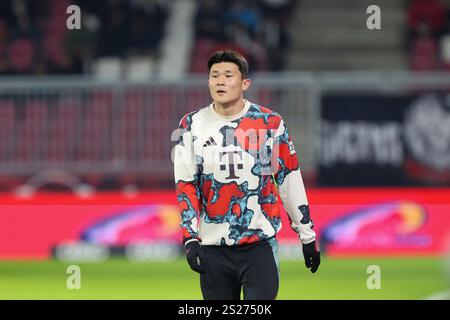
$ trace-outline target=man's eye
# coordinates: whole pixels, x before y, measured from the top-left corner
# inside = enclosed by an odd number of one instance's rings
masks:
[[[229,78],[234,77],[232,75],[228,75],[225,77]]]

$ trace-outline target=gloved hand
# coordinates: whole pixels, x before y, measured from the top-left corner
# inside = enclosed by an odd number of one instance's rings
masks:
[[[303,253],[306,267],[314,274],[317,270],[320,264],[320,252],[315,240],[312,242],[307,244],[303,244]]]
[[[191,269],[199,273],[203,273],[206,272],[206,266],[207,260],[200,243],[199,241],[195,240],[196,241],[192,241],[188,242],[185,246],[186,250],[186,258],[189,265]]]

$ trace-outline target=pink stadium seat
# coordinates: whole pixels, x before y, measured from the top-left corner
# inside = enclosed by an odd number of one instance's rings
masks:
[[[24,38],[16,40],[10,44],[8,54],[9,52],[9,57],[12,69],[17,71],[22,72],[28,71],[31,67],[32,60],[34,55],[34,46],[31,40]]]
[[[14,103],[9,101],[1,101],[0,104],[0,130],[4,129],[3,128],[3,127],[8,126],[13,123],[14,119],[15,109]]]
[[[10,102],[5,102],[1,101],[0,104],[0,159],[8,159],[9,149],[12,145],[11,146],[14,131],[15,123],[15,108],[14,103]]]
[[[216,40],[208,39],[198,39],[195,43],[194,48],[192,54],[192,59],[190,72],[195,73],[203,73],[207,72],[206,62],[208,58],[214,47],[216,47],[218,43]]]
[[[141,131],[147,122],[146,111],[146,91],[138,89],[125,92],[124,100],[124,104],[120,107],[119,111],[114,120],[114,130],[113,135],[116,142],[113,146],[113,151],[115,159],[119,159],[122,161],[132,162],[136,160],[138,156]]]
[[[208,71],[207,68],[206,63],[209,57],[215,52],[221,50],[234,50],[244,55],[247,55],[246,51],[238,45],[234,43],[228,42],[222,42],[214,40],[208,39],[198,39],[194,45],[194,49],[192,53],[192,57],[191,66],[190,72],[195,73],[205,73]]]
[[[57,64],[61,64],[64,60],[63,39],[59,37],[52,35],[45,38],[44,43],[44,51],[47,57],[52,61]]]
[[[61,102],[57,105],[55,117],[49,127],[48,137],[49,145],[47,149],[48,152],[47,157],[50,162],[57,163],[66,160],[70,160],[71,153],[77,138],[76,134],[77,120],[77,111],[80,110],[80,106],[73,102],[67,101],[69,102]]]
[[[430,37],[428,38],[418,38],[413,42],[411,58],[411,70],[418,71],[435,70],[439,68],[438,45],[435,39]]]
[[[274,91],[267,88],[261,87],[257,92],[257,101],[258,101],[260,105],[270,107],[273,103],[273,98],[272,96],[273,92]]]
[[[93,93],[91,99],[91,107],[94,108],[99,105],[112,105],[113,101],[113,96],[112,92],[108,91],[106,91],[98,90]]]
[[[113,114],[112,94],[109,92],[99,91],[93,94],[92,99],[85,110],[84,119],[82,126],[82,133],[77,148],[77,156],[79,160],[84,161],[90,160],[97,161],[108,158],[108,150],[110,145],[114,142],[112,138],[111,121]]]
[[[203,107],[210,103],[210,99],[211,99],[208,91],[203,88],[201,88],[197,90],[190,90],[185,94],[187,94],[187,98],[185,103],[188,109],[189,108],[194,108],[192,107],[198,108]]]
[[[48,112],[46,103],[38,101],[30,101],[24,106],[25,108],[24,118],[18,127],[16,145],[16,153],[19,161],[32,161],[37,159],[44,148],[47,142],[45,138],[45,133],[47,126],[47,120]]]

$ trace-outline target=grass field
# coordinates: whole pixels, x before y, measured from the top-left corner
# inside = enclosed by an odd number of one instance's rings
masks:
[[[79,264],[81,272],[81,289],[67,290],[66,282],[69,275],[66,271],[69,264],[56,261],[25,261],[21,262],[4,261],[0,262],[0,299],[159,299],[163,300],[176,299],[188,300],[201,298],[198,275],[190,271],[184,259],[169,263],[131,263],[123,259],[112,259],[105,263],[95,264]],[[389,259],[338,259],[324,258],[317,274],[311,274],[304,266],[303,261],[281,261],[281,281],[278,299],[422,299],[437,292],[449,290],[449,281],[445,275],[443,262],[438,259],[427,258]],[[369,290],[366,285],[367,278],[371,275],[366,272],[369,265],[378,265],[381,271],[381,288]]]

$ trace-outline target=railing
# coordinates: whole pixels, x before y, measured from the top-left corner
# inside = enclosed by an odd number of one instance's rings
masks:
[[[102,82],[85,78],[0,78],[0,175],[20,175],[31,176],[50,169],[63,170],[75,175],[96,174],[103,175],[132,174],[155,175],[171,179],[173,171],[171,157],[172,146],[171,135],[183,115],[190,111],[206,106],[210,101],[206,77],[196,76],[169,82],[153,80],[146,83],[130,82]],[[368,91],[372,93],[383,92],[401,92],[415,90],[447,90],[450,86],[450,75],[445,73],[411,73],[351,72],[337,73],[287,73],[254,75],[252,86],[246,98],[281,113],[294,140],[304,172],[311,173],[316,169],[315,148],[316,130],[320,124],[320,100],[323,93],[333,91],[343,92]]]

